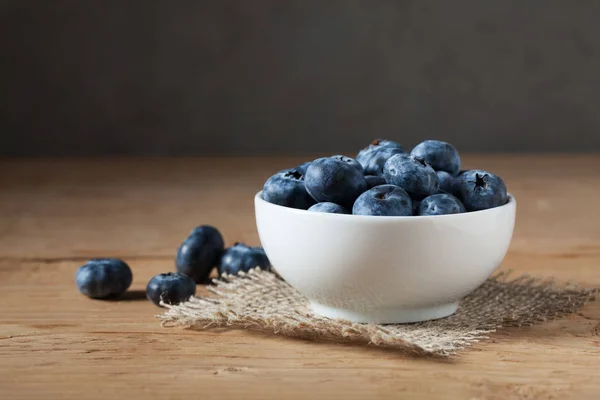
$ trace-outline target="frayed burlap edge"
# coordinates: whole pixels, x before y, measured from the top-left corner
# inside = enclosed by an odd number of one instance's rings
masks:
[[[345,320],[335,320],[315,315],[310,309],[306,298],[288,284],[273,273],[257,269],[238,276],[227,276],[213,280],[214,286],[208,286],[211,296],[193,297],[187,302],[174,306],[165,305],[167,311],[160,317],[164,327],[181,327],[202,330],[220,327],[229,327],[259,330],[292,337],[351,342],[389,347],[418,355],[449,356],[483,339],[503,326],[522,326],[550,320],[576,312],[587,302],[594,299],[598,289],[583,289],[571,284],[559,286],[552,280],[536,278],[526,275],[511,279],[506,272],[497,273],[472,293],[462,300],[456,313],[449,317],[437,320],[409,324],[387,325],[353,323]]]

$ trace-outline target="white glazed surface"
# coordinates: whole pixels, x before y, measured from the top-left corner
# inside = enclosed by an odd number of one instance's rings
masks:
[[[506,253],[512,237],[516,211],[516,202],[512,195],[506,205],[486,210],[460,214],[437,216],[383,217],[316,213],[279,206],[263,201],[260,191],[255,197],[255,207],[257,227],[262,245],[274,268],[287,282],[307,297],[316,313],[333,318],[343,318],[355,322],[394,323],[413,322],[444,317],[455,312],[458,300],[471,292],[484,282],[500,264]]]

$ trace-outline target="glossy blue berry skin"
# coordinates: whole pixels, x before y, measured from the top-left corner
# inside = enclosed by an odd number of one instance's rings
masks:
[[[318,202],[332,202],[350,208],[358,196],[367,189],[367,185],[363,173],[353,165],[343,160],[333,157],[327,157],[318,159],[312,162],[307,171],[305,178],[306,191]]]
[[[409,216],[413,214],[412,201],[407,192],[403,189],[397,186],[387,184],[377,186],[361,194],[354,204],[352,212],[355,215],[390,216]]]
[[[396,154],[386,161],[384,168],[384,176],[387,183],[401,187],[409,193],[413,197],[417,199],[421,199],[437,192],[439,187],[437,174],[430,165],[420,158],[407,154]]]
[[[455,177],[445,171],[436,171],[438,179],[439,189],[440,190],[446,193],[453,194],[455,193]]]
[[[414,156],[425,160],[435,171],[445,171],[455,176],[459,173],[461,162],[459,154],[455,147],[446,142],[434,140],[427,140],[415,146],[411,153]]]
[[[100,258],[91,260],[79,268],[76,274],[76,284],[79,291],[83,294],[91,298],[99,299],[118,296],[124,293],[128,289],[132,282],[132,273],[130,268],[123,260],[108,258]]]
[[[375,139],[366,147],[360,150],[356,157],[357,161],[361,162],[363,165],[363,160],[370,157],[373,152],[379,150],[383,148],[397,148],[402,152],[407,153],[406,152],[402,145],[396,142],[390,140],[380,139]]]
[[[463,213],[467,211],[461,201],[453,195],[444,193],[446,194],[435,194],[427,197],[420,202],[418,209],[417,215],[426,216],[453,214]]]
[[[382,175],[385,162],[393,155],[406,152],[400,144],[389,140],[375,139],[370,145],[363,149],[357,154],[356,159],[363,167],[365,175]]]
[[[183,242],[178,249],[176,257],[176,268],[177,272],[187,275],[197,283],[201,283],[207,280],[212,269],[217,266],[224,249],[224,242],[221,234],[215,227],[208,225],[203,225],[195,228]]]
[[[402,150],[392,147],[386,147],[374,152],[372,156],[369,160],[365,169],[369,174],[378,175],[383,175],[383,168],[387,160],[394,155],[399,154],[405,154]]]
[[[380,147],[378,148],[387,147],[393,147],[405,151],[403,147],[400,143],[391,140],[385,139],[376,139],[372,141],[368,147],[376,147],[374,148]]]
[[[301,164],[294,168],[292,168],[296,170],[299,172],[303,175],[305,175],[306,171],[312,162],[313,161],[308,161]]]
[[[226,249],[221,259],[218,270],[220,276],[224,274],[236,275],[241,271],[246,272],[256,267],[265,270],[269,270],[271,266],[267,256],[262,247],[251,247],[239,242]]]
[[[187,301],[192,296],[196,294],[196,284],[192,278],[184,274],[170,272],[154,276],[148,283],[146,289],[146,297],[155,304],[160,306],[160,302],[172,305]]]
[[[297,166],[292,168],[288,168],[280,170],[279,173],[283,173],[292,171],[296,171],[300,173],[301,175],[305,175],[307,169],[309,165],[310,165],[312,161],[307,161]]]
[[[356,159],[342,155],[335,155],[331,158],[336,158],[347,163],[348,164],[355,167],[356,168],[364,175],[364,170],[362,166]]]
[[[328,202],[321,202],[323,203],[318,203],[310,207],[307,211],[314,212],[330,213],[341,214],[349,214],[349,212],[346,208],[334,203]]]
[[[301,172],[304,167],[297,169],[283,170],[272,176],[267,180],[263,187],[262,198],[267,202],[287,207],[299,209],[307,209],[316,202],[308,193],[305,186],[305,175]]]
[[[366,174],[365,179],[367,183],[367,189],[370,189],[376,186],[386,184],[385,178],[383,176],[373,175],[367,175]]]
[[[498,176],[487,171],[481,170],[469,170],[460,175],[456,182],[456,187],[457,197],[461,200],[468,211],[477,211],[492,208],[506,204],[508,198],[506,186],[503,180]]]

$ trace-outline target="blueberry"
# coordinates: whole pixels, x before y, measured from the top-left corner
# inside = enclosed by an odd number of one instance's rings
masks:
[[[365,179],[367,183],[367,188],[370,189],[376,186],[383,185],[381,184],[386,184],[385,178],[382,176],[371,175],[367,175],[366,174]]]
[[[305,175],[306,171],[308,167],[311,163],[313,161],[307,161],[293,168],[288,168],[280,170],[279,173],[283,173],[292,171],[296,171],[303,175]]]
[[[105,258],[103,259],[92,259],[78,269],[76,276],[76,284],[79,291],[83,294],[91,298],[103,298],[120,295],[128,289],[132,282],[132,273],[130,268],[123,260]]]
[[[417,214],[422,216],[452,214],[462,213],[466,211],[464,206],[460,200],[451,194],[434,194],[423,199],[420,203]]]
[[[457,178],[456,185],[457,195],[462,201],[468,211],[474,211],[488,209],[502,205],[507,202],[507,190],[504,181],[498,176],[483,170],[470,170],[465,172]]]
[[[391,148],[397,148],[402,152],[406,153],[403,147],[398,143],[390,140],[380,139],[375,139],[366,147],[361,150],[357,155],[356,159],[360,162],[359,158],[369,157],[369,153],[386,147]]]
[[[361,173],[362,174],[364,174],[364,170],[361,164],[356,160],[352,158],[342,155],[336,155],[331,157],[332,158],[338,158],[338,159],[347,163],[353,166],[358,169]]]
[[[300,209],[308,209],[315,202],[308,193],[305,187],[305,178],[300,169],[293,169],[281,171],[269,178],[264,185],[262,196],[265,201],[282,206]]]
[[[222,256],[219,267],[219,275],[227,274],[236,275],[239,271],[247,272],[251,269],[257,267],[266,270],[270,270],[270,263],[262,247],[251,247],[241,243],[235,243],[234,246],[228,248]]]
[[[389,159],[385,164],[384,169],[384,176],[388,184],[399,186],[403,188],[415,198],[423,198],[438,191],[438,178],[434,169],[422,159],[409,154],[396,154]]]
[[[377,139],[372,142],[369,146],[361,150],[357,155],[356,160],[363,166],[365,175],[381,175],[383,167],[388,158],[395,154],[406,153],[406,152],[401,145],[393,141]]]
[[[309,208],[308,211],[315,212],[331,213],[342,214],[349,214],[349,211],[345,208],[337,204],[330,202],[322,202],[314,205]]]
[[[420,204],[420,200],[412,199],[412,215],[418,215],[418,211]]]
[[[313,161],[308,161],[301,164],[294,168],[296,170],[302,174],[303,175],[305,175],[306,171],[311,163]]]
[[[461,160],[457,150],[450,144],[445,142],[434,140],[427,140],[417,145],[410,154],[423,159],[436,171],[445,171],[456,177],[460,169]]]
[[[412,202],[410,197],[405,190],[397,186],[387,184],[374,187],[360,195],[354,204],[353,209],[353,214],[358,215],[393,216],[408,216],[412,215]]]
[[[397,148],[391,147],[384,147],[374,152],[372,156],[369,160],[365,169],[369,174],[378,175],[383,175],[383,168],[386,161],[391,157],[397,154],[406,154],[401,150]]]
[[[359,169],[345,161],[335,157],[321,158],[312,162],[307,171],[305,178],[306,191],[318,202],[332,202],[343,206],[350,207],[358,196],[367,189],[367,185],[364,176]]]
[[[438,178],[439,188],[442,191],[446,193],[453,194],[455,193],[455,177],[445,171],[437,171],[436,173]]]
[[[178,249],[176,257],[176,271],[192,278],[197,284],[207,280],[212,269],[218,264],[220,256],[224,250],[224,242],[222,236],[218,230],[212,226],[208,225],[203,225],[195,228],[183,242]]]
[[[148,283],[146,289],[146,297],[158,306],[162,300],[165,304],[178,304],[187,300],[196,293],[196,284],[192,278],[184,274],[170,272],[154,276]]]

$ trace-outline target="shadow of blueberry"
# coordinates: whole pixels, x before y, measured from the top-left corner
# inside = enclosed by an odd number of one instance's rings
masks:
[[[131,290],[117,296],[112,296],[101,300],[108,301],[135,301],[148,300],[146,296],[146,291],[142,290]]]

